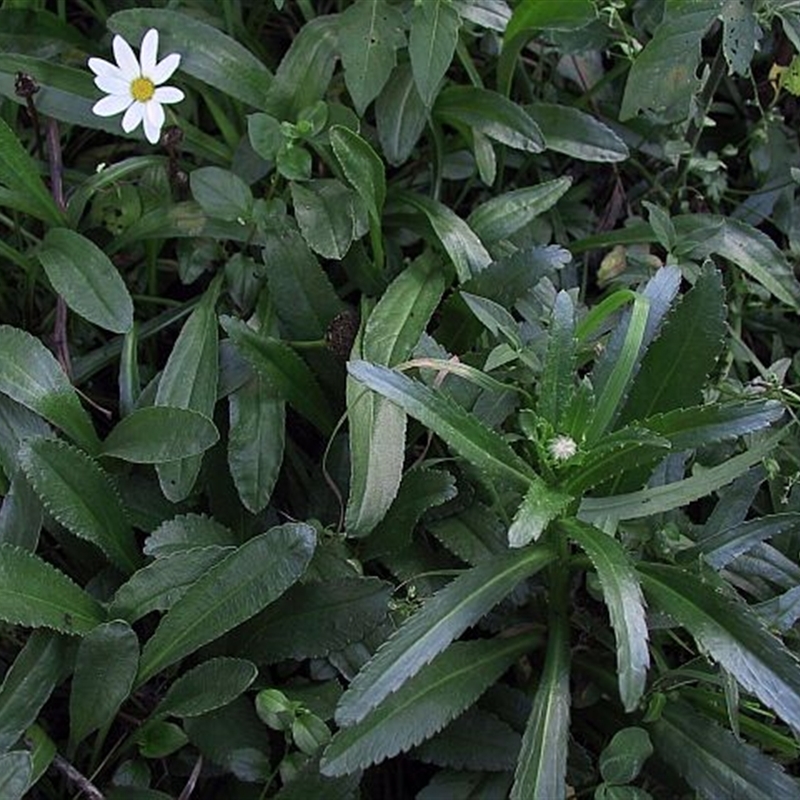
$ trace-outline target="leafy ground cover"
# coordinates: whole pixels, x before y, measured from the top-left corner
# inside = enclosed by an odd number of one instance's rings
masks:
[[[492,799],[798,798],[800,503],[797,435],[800,213],[794,199],[799,179],[800,7],[794,0],[396,0],[186,0],[144,8],[114,0],[5,2],[0,12],[0,798],[271,798]]]

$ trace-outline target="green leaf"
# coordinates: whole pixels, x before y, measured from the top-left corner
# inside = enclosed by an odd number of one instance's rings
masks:
[[[427,123],[428,112],[417,90],[410,64],[398,64],[376,101],[375,112],[378,136],[384,156],[388,162],[394,166],[402,165],[411,155]]]
[[[395,405],[369,392],[349,377],[347,387],[351,473],[345,523],[348,534],[352,536],[366,536],[383,517],[397,494],[401,479],[405,453],[405,413]],[[423,333],[444,292],[445,282],[440,262],[429,254],[417,259],[392,282],[370,314],[365,324],[360,347],[363,356],[384,365],[394,365],[407,358]]]
[[[330,436],[336,424],[336,418],[328,399],[308,366],[288,345],[277,339],[266,336],[250,327],[240,319],[225,316],[220,319],[223,328],[230,337],[237,349],[258,374],[266,380],[274,394],[287,401],[325,436]]]
[[[475,417],[446,396],[396,371],[362,361],[351,361],[348,365],[348,372],[355,379],[398,405],[408,414],[421,422],[442,438],[453,450],[473,464],[485,475],[511,484],[525,491],[537,477],[526,462],[521,459],[498,433],[486,427]]]
[[[220,286],[219,279],[215,279],[183,326],[160,377],[154,405],[188,409],[212,419],[217,396],[218,370],[218,327],[214,309]],[[190,494],[200,470],[202,456],[194,456],[180,460],[158,464],[156,468],[162,491],[171,502],[179,502]]]
[[[660,335],[648,348],[620,416],[621,423],[639,419],[678,408],[698,405],[702,400],[702,391],[721,351],[725,332],[725,308],[721,274],[715,270],[701,273],[694,286],[668,316]]]
[[[158,672],[185,657],[256,614],[282,594],[305,571],[315,546],[314,528],[301,523],[287,523],[249,540],[208,571],[205,576],[193,584],[162,618],[155,632],[143,648],[137,684],[142,684]]]
[[[433,109],[434,116],[443,122],[473,129],[498,142],[512,148],[532,153],[541,152],[545,147],[545,141],[539,128],[523,108],[497,92],[472,86],[453,86],[440,91]]]
[[[502,523],[498,516],[479,503],[475,503],[457,515],[438,520],[433,520],[428,523],[428,529],[446,548],[467,564],[476,565],[506,551],[507,545],[507,526]]]
[[[139,752],[144,758],[153,759],[162,759],[176,752],[188,742],[188,737],[182,728],[176,724],[159,720],[155,720],[141,727],[137,733],[135,739]]]
[[[120,34],[134,45],[148,28],[155,27],[159,32],[159,55],[176,52],[181,55],[180,70],[221,92],[260,109],[264,108],[266,97],[272,82],[272,75],[261,61],[235,40],[216,28],[188,15],[165,9],[141,8],[117,12],[108,18],[107,27],[114,33]]]
[[[233,172],[218,167],[208,166],[193,170],[189,175],[190,187],[193,197],[208,216],[242,224],[249,222],[252,215],[253,197],[248,185]]]
[[[70,743],[74,747],[94,731],[102,728],[113,720],[122,704],[129,696],[138,669],[139,647],[137,635],[126,622],[115,620],[96,626],[83,638],[78,649],[71,686],[69,704],[70,726]]]
[[[532,482],[522,501],[508,530],[508,542],[510,547],[515,548],[523,547],[540,538],[550,523],[566,511],[573,500],[572,496],[547,485],[542,480]]]
[[[6,622],[35,628],[44,627],[66,633],[83,635],[105,619],[105,615],[99,604],[67,576],[39,557],[23,549],[10,545],[0,545],[0,618]]]
[[[75,391],[58,362],[40,340],[21,330],[3,324],[0,328],[0,350],[3,354],[0,364],[0,391],[61,429],[82,446],[91,452],[96,452],[100,444],[89,417],[82,407]]]
[[[647,670],[649,665],[648,632],[645,616],[645,606],[639,582],[629,557],[620,543],[607,534],[592,526],[586,525],[575,519],[568,519],[559,523],[586,553],[596,569],[616,639],[617,647],[617,666],[620,696],[626,711],[631,712],[638,706],[645,688]]]
[[[365,201],[369,213],[373,220],[379,222],[386,196],[386,183],[383,163],[367,141],[350,129],[340,125],[335,125],[329,130],[330,142],[335,156],[346,179],[361,198]],[[378,0],[366,0],[366,2],[375,2]],[[356,8],[355,4],[350,9]]]
[[[0,752],[4,752],[13,746],[35,720],[57,684],[61,681],[68,670],[70,655],[68,649],[69,638],[47,631],[39,630],[32,632],[13,662],[6,672],[0,690]],[[99,612],[96,623],[101,619]]]
[[[612,163],[626,160],[629,156],[629,150],[624,141],[609,127],[591,115],[569,106],[538,102],[531,105],[526,105],[525,110],[538,126],[544,137],[547,149],[562,153],[578,160],[601,163]]]
[[[559,0],[522,0],[514,10],[506,28],[505,35],[508,41],[523,31],[546,30],[573,30],[584,26],[597,17],[597,12],[591,0],[571,0],[568,4]]]
[[[132,624],[153,611],[166,611],[186,592],[188,588],[205,575],[207,571],[232,552],[233,547],[219,545],[193,546],[188,545],[186,549],[163,555],[156,553],[156,560],[136,572],[118,588],[109,606],[109,616],[123,619]]]
[[[728,730],[712,722],[683,701],[668,701],[665,706],[658,721],[650,726],[650,732],[659,757],[672,766],[703,797],[727,797],[751,800],[798,800],[800,793],[796,779],[787,775],[776,762],[753,746],[738,739]]]
[[[22,800],[29,787],[33,770],[31,755],[27,750],[17,750],[0,755],[0,796],[5,800]]]
[[[548,630],[548,640],[544,666],[524,735],[510,796],[512,800],[566,800],[566,775],[570,706],[570,669],[569,624],[563,617],[551,614]]]
[[[423,214],[434,233],[436,238],[455,266],[459,281],[465,282],[477,275],[492,262],[491,256],[470,226],[446,205],[423,195],[405,191],[398,191],[393,194],[393,198],[398,204],[407,206]]]
[[[750,63],[754,55],[758,40],[762,34],[751,0],[729,0],[723,6],[721,16],[723,24],[723,53],[728,64],[730,73],[736,73],[742,76],[747,76],[750,71]]]
[[[800,729],[800,665],[794,655],[775,637],[764,628],[755,613],[743,603],[732,600],[684,569],[673,566],[643,563],[637,566],[647,596],[653,606],[668,614],[694,637],[702,651],[732,674],[745,690],[754,694],[781,717],[795,730]]]
[[[696,76],[701,55],[700,44],[707,29],[717,16],[725,0],[695,0],[688,4],[680,0],[668,0],[662,22],[656,29],[652,39],[636,57],[629,73],[619,115],[620,120],[624,121],[633,117],[641,110],[658,111],[664,121],[678,122],[688,117],[693,96],[700,88],[701,82]]]
[[[249,382],[229,395],[228,466],[242,504],[252,513],[259,513],[267,506],[280,472],[284,454],[285,430],[285,402],[275,396],[266,379],[256,374]]]
[[[147,537],[144,546],[144,554],[159,558],[194,548],[214,545],[225,547],[239,544],[239,540],[223,525],[211,518],[197,514],[184,514],[164,522]]]
[[[108,475],[95,460],[68,443],[56,439],[37,438],[26,441],[19,453],[20,466],[49,513],[73,534],[94,544],[125,574],[134,573],[141,561],[141,555],[116,488]]]
[[[575,310],[571,296],[563,289],[556,296],[552,309],[544,368],[539,383],[539,396],[537,406],[537,413],[551,424],[555,430],[559,430],[559,423],[574,391],[576,359]]]
[[[765,440],[746,451],[716,466],[708,468],[683,480],[626,494],[607,497],[583,498],[577,516],[584,521],[603,524],[603,520],[614,519],[618,520],[642,518],[684,506],[719,489],[737,478],[772,452],[781,438],[780,434]]]
[[[336,722],[345,726],[357,723],[441,652],[457,637],[477,621],[515,588],[519,582],[539,571],[555,558],[550,548],[539,546],[510,552],[485,561],[462,574],[429,600],[390,637],[356,676],[342,697],[336,712]]]
[[[191,410],[164,406],[153,406],[135,410],[116,424],[103,443],[100,454],[135,463],[151,464],[167,462],[200,454],[214,445],[219,439],[219,434],[213,422],[202,414]]]
[[[414,80],[421,98],[426,107],[431,108],[441,82],[452,60],[458,41],[460,18],[456,10],[447,2],[429,2],[415,5],[411,14],[408,50]]]
[[[331,179],[312,180],[304,184],[293,182],[290,187],[295,215],[303,237],[310,248],[324,258],[338,260],[344,258],[353,241],[364,235],[368,229],[365,210],[357,194],[337,180]]]
[[[572,184],[572,177],[565,176],[534,186],[514,190],[495,197],[477,207],[470,215],[467,221],[471,228],[485,244],[490,245],[502,239],[506,239],[552,207],[562,197]]]
[[[339,34],[339,49],[344,70],[345,82],[358,114],[362,116],[367,106],[381,91],[396,63],[396,50],[405,44],[404,21],[400,11],[382,0],[358,0],[340,15]]]
[[[156,718],[169,716],[182,717],[196,717],[227,705],[245,692],[258,675],[258,670],[251,662],[237,658],[218,657],[209,660],[193,668],[174,681],[153,713]]]
[[[67,305],[80,316],[104,329],[117,333],[126,333],[133,326],[133,302],[119,273],[105,253],[92,242],[77,232],[62,228],[53,228],[47,232],[37,252],[37,256],[55,291],[62,296]]]
[[[601,775],[606,783],[621,785],[628,784],[637,778],[644,763],[653,753],[653,746],[647,731],[639,727],[628,727],[618,731],[601,753],[599,763]]]
[[[385,619],[388,609],[390,586],[375,578],[344,578],[318,583],[296,584],[274,603],[243,626],[236,636],[237,653],[260,664],[271,664],[287,659],[299,660],[325,657],[331,652],[342,650],[350,643],[359,641]]]
[[[41,179],[37,165],[20,143],[13,131],[4,120],[0,120],[0,182],[22,203],[21,210],[53,226],[63,225],[64,217]]]
[[[525,635],[512,638],[455,643],[428,664],[370,713],[353,726],[341,729],[334,737],[324,754],[320,766],[323,774],[333,776],[351,773],[406,751],[437,732],[468,707],[518,658],[538,643],[538,637]]]
[[[13,474],[0,511],[0,542],[19,546],[31,552],[36,550],[43,521],[43,509],[42,504],[22,471],[17,469]]]

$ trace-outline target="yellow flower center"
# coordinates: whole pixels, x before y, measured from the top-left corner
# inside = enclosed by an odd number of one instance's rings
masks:
[[[141,76],[136,78],[131,82],[130,87],[131,94],[136,101],[144,103],[150,100],[153,96],[155,91],[155,87],[151,79]]]

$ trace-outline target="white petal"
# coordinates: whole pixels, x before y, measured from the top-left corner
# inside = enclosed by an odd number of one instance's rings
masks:
[[[158,43],[158,31],[152,27],[145,34],[142,40],[140,51],[140,61],[142,74],[149,77],[153,72],[156,66]]]
[[[161,104],[170,104],[179,102],[183,100],[185,96],[181,90],[175,87],[158,87],[155,91],[153,98],[154,101]]]
[[[122,128],[126,133],[130,133],[139,125],[143,118],[145,105],[138,102],[133,102],[124,115],[122,121]]]
[[[107,74],[97,76],[94,81],[96,86],[102,91],[108,94],[122,96],[131,99],[130,82],[118,74],[114,75]]]
[[[109,117],[118,114],[129,107],[133,101],[129,95],[125,97],[118,95],[110,95],[101,99],[94,104],[92,111],[95,115],[102,117]]]
[[[88,60],[88,67],[94,72],[96,76],[103,77],[107,76],[124,77],[120,71],[119,67],[103,59],[93,57]]]
[[[164,124],[165,116],[163,109],[159,103],[151,101],[145,104],[145,109],[143,121],[145,133],[146,137],[151,144],[155,144],[159,141],[161,130]]]
[[[112,42],[115,58],[123,75],[130,80],[140,75],[140,66],[132,49],[128,43],[120,36],[116,35]]]
[[[181,56],[175,52],[167,56],[159,62],[151,72],[146,73],[151,79],[156,86],[160,85],[170,78],[180,64]]]

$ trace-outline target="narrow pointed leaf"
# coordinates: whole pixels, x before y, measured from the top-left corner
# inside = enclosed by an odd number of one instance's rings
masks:
[[[539,386],[538,414],[546,420],[558,431],[558,424],[574,390],[575,356],[576,349],[575,326],[575,309],[570,295],[562,290],[556,296],[551,316],[546,359]]]
[[[36,438],[27,441],[20,451],[20,463],[26,476],[49,513],[75,535],[93,543],[124,573],[129,574],[136,570],[141,561],[139,549],[116,488],[108,475],[95,460],[73,446],[60,440],[44,438]]]
[[[512,552],[484,561],[480,565],[465,572],[440,591],[398,629],[379,649],[374,656],[354,679],[342,698],[336,712],[336,720],[341,725],[351,725],[362,719],[388,696],[395,691],[514,589],[518,583],[541,569],[554,559],[551,549],[541,546]]]
[[[174,716],[179,717],[195,717],[225,706],[241,695],[252,683],[259,672],[251,662],[237,658],[220,657],[211,659],[188,671],[172,683],[166,694],[153,713],[154,717]]]
[[[119,422],[103,442],[101,454],[121,459],[129,462],[149,464],[162,463],[201,454],[219,440],[219,434],[213,422],[202,414],[191,410],[164,406],[152,406],[135,410]]]
[[[315,546],[314,528],[301,523],[287,523],[249,540],[208,571],[205,576],[192,585],[162,618],[158,627],[143,649],[137,683],[141,684],[163,669],[190,654],[256,614],[282,594],[305,571]]]
[[[415,83],[425,106],[430,107],[453,57],[458,39],[460,20],[459,13],[447,2],[430,2],[416,5],[412,12],[408,50]]]
[[[796,731],[800,730],[800,665],[794,655],[774,636],[764,628],[755,613],[743,603],[730,599],[685,570],[672,566],[641,563],[638,568],[646,594],[654,607],[665,612],[692,634],[703,652],[730,672],[746,691],[753,693]]]
[[[428,112],[417,90],[411,68],[409,64],[399,64],[376,101],[375,112],[378,135],[383,155],[388,162],[394,166],[398,166],[406,161],[411,155],[424,129],[428,119]]]
[[[17,624],[35,628],[44,627],[66,633],[81,635],[89,631],[106,618],[100,605],[66,575],[39,557],[23,549],[10,545],[0,545],[0,619],[12,624]]]
[[[94,731],[110,723],[131,691],[138,667],[139,645],[137,635],[126,622],[115,620],[97,626],[83,638],[78,649],[71,686],[69,703],[70,725],[70,741],[75,746]]]
[[[82,446],[91,452],[97,451],[99,443],[90,419],[78,400],[78,396],[58,362],[40,340],[24,331],[4,325],[0,327],[0,350],[3,354],[0,364],[0,391],[61,429]]]
[[[799,800],[800,788],[796,780],[785,773],[777,763],[754,747],[738,739],[728,730],[712,722],[683,701],[668,701],[658,721],[650,726],[650,733],[659,756],[684,777],[693,789],[705,797],[727,797],[745,800]]]
[[[532,483],[517,511],[508,532],[508,540],[509,546],[514,548],[523,547],[534,541],[538,540],[552,521],[565,512],[573,500],[572,496],[537,480]]]
[[[545,664],[523,738],[511,793],[511,800],[564,800],[566,796],[566,775],[570,706],[570,668],[569,629],[567,621],[562,617],[555,619],[551,615]]]
[[[649,665],[648,632],[645,614],[645,606],[638,578],[629,557],[621,545],[615,539],[596,528],[574,519],[560,521],[561,525],[586,553],[596,569],[616,639],[617,647],[617,666],[620,697],[627,712],[633,711],[640,702],[645,686],[647,670]]]
[[[406,751],[436,733],[473,703],[518,657],[535,646],[539,638],[526,635],[512,638],[456,643],[440,654],[372,712],[355,725],[341,729],[334,737],[324,754],[321,763],[322,774],[333,776],[351,773]]]
[[[342,126],[333,126],[330,131],[330,140],[332,149],[346,179],[366,203],[369,213],[376,222],[380,220],[386,196],[386,181],[383,163],[367,141],[351,130]]]
[[[122,278],[106,254],[91,241],[77,232],[64,228],[53,228],[47,232],[37,252],[37,256],[56,292],[61,295],[68,306],[78,315],[104,329],[117,333],[126,333],[133,326],[133,302]]]
[[[527,463],[518,456],[498,433],[486,427],[476,418],[446,396],[396,371],[362,361],[353,361],[348,364],[348,370],[351,376],[401,407],[408,414],[421,422],[442,438],[450,447],[490,477],[504,481],[525,490],[536,477]]]

